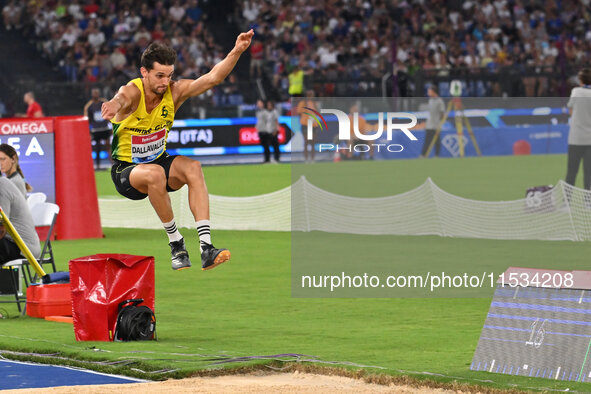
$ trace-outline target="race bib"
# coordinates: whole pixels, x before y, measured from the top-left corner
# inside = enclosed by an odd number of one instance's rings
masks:
[[[93,118],[94,122],[100,122],[104,121],[104,119],[100,110],[93,112]]]
[[[144,136],[140,135],[131,135],[132,149],[132,163],[146,163],[154,160],[164,151],[166,136],[166,128],[152,134]]]

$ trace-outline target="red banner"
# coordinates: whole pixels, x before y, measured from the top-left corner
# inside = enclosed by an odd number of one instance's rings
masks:
[[[260,141],[256,127],[242,127],[239,131],[239,141],[241,145],[256,145],[260,144]],[[280,144],[285,143],[286,139],[285,137],[286,133],[285,127],[281,124],[279,128],[278,140]]]
[[[53,118],[41,118],[37,119],[0,119],[0,134],[4,135],[25,134],[54,133],[54,125]]]

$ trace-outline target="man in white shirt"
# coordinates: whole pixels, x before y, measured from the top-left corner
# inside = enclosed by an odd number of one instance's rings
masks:
[[[11,1],[2,9],[3,18],[6,30],[10,30],[13,27],[20,27],[21,9],[18,3]]]
[[[169,14],[172,20],[176,22],[180,22],[183,18],[185,14],[185,9],[181,6],[179,0],[175,1],[173,6],[169,9]]]
[[[584,68],[579,72],[578,77],[580,82],[580,86],[573,88],[567,106],[571,115],[570,128],[568,138],[567,173],[565,181],[570,185],[574,185],[581,161],[583,162],[583,170],[584,188],[591,191],[591,68]]]
[[[427,156],[427,151],[432,142],[440,123],[443,118],[446,109],[443,101],[439,96],[438,91],[436,86],[432,85],[428,89],[429,102],[428,103],[428,117],[424,127],[426,130],[426,135],[420,157],[425,159]],[[441,146],[441,139],[438,135],[435,144],[435,157],[439,157]],[[420,128],[420,124],[415,127]]]
[[[88,32],[88,43],[95,49],[99,48],[105,41],[105,36],[103,32],[97,29],[94,23],[89,27]]]

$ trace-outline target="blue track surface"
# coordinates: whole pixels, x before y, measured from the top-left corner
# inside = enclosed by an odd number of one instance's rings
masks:
[[[67,367],[28,363],[4,360],[0,360],[0,390],[11,389],[37,388],[63,386],[86,385],[111,384],[136,383],[146,381],[137,379],[99,373],[92,371]]]

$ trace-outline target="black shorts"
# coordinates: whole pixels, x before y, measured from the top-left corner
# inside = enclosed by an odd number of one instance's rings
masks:
[[[14,241],[11,240],[6,236],[0,239],[0,265],[10,261],[24,258],[21,254],[20,250]]]
[[[131,172],[139,163],[132,163],[115,160],[111,170],[112,179],[118,193],[127,198],[133,200],[140,200],[146,198],[147,194],[141,192],[134,188],[130,183],[129,177]],[[167,182],[167,192],[177,191],[168,185],[169,174],[172,163],[177,156],[172,156],[165,152],[162,156],[151,162],[144,164],[155,164],[159,165],[164,169]]]
[[[106,140],[110,138],[112,132],[111,129],[107,128],[105,129],[98,129],[91,131],[91,136],[92,140],[98,143],[102,140]]]

